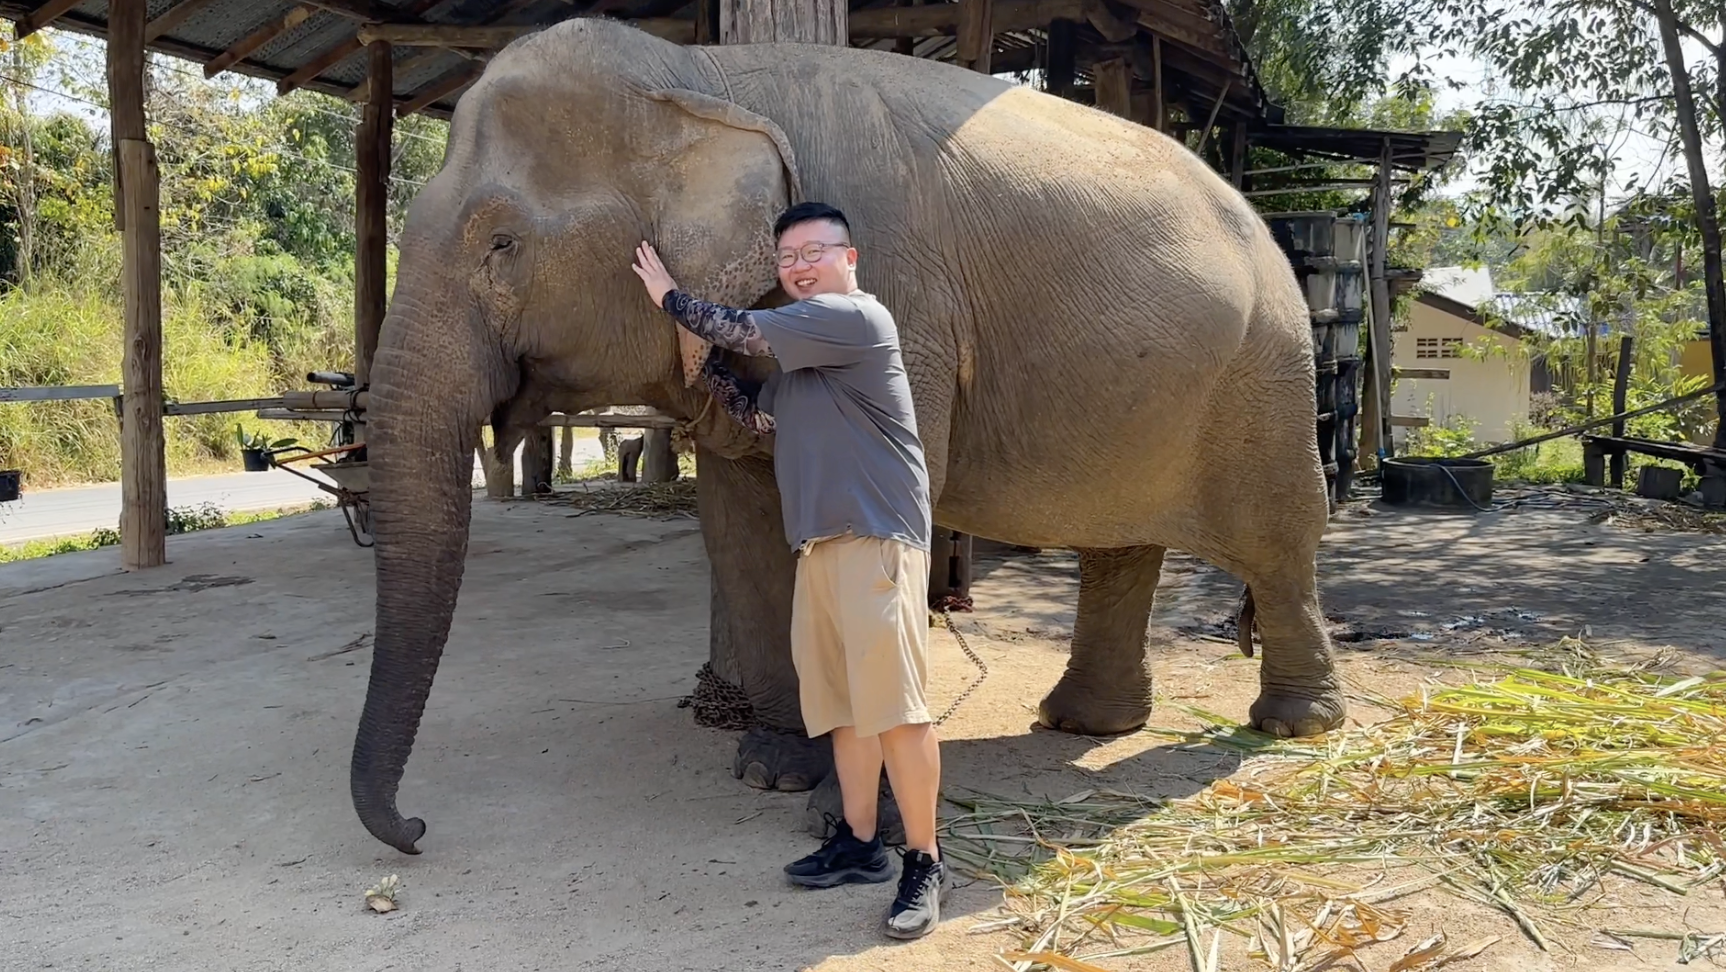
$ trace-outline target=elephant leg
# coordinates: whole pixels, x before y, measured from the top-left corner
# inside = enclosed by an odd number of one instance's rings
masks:
[[[1112,549],[1080,550],[1080,592],[1071,652],[1064,675],[1039,705],[1039,721],[1048,728],[1088,735],[1110,735],[1138,729],[1147,721],[1152,705],[1152,678],[1146,650],[1146,632],[1165,551],[1160,545]]]
[[[802,718],[797,679],[790,652],[790,619],[796,557],[785,541],[781,509],[771,461],[759,458],[727,459],[698,446],[696,479],[702,529],[711,571],[713,596],[710,629],[710,665],[714,677],[732,687],[740,709],[745,699],[753,725],[740,740],[732,772],[752,787],[790,791],[809,790],[832,773],[831,740],[808,738]]]
[[[1251,573],[1240,619],[1243,649],[1250,644],[1250,625],[1256,626],[1261,640],[1260,694],[1249,710],[1250,725],[1267,733],[1282,737],[1317,735],[1341,726],[1348,711],[1340,680],[1334,668],[1334,654],[1317,593],[1315,571],[1310,559],[1297,562],[1284,561],[1273,570]]]

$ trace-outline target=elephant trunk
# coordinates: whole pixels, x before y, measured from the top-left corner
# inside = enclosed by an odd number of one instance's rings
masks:
[[[417,854],[416,842],[426,832],[423,819],[402,817],[395,800],[447,638],[464,569],[471,513],[473,457],[488,394],[496,384],[479,364],[485,356],[460,337],[458,327],[431,328],[392,307],[373,366],[369,393],[367,441],[376,579],[376,624],[370,678],[351,761],[350,782],[354,807],[369,833],[406,854]]]

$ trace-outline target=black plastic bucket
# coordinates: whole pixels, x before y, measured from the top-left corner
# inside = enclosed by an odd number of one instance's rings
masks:
[[[7,502],[19,499],[21,495],[22,470],[0,470],[0,502]]]
[[[241,449],[243,469],[248,472],[259,472],[268,471],[270,467],[269,456],[267,450],[255,449]]]
[[[1494,483],[1494,466],[1486,460],[1430,457],[1395,457],[1384,460],[1381,471],[1382,502],[1391,506],[1480,513],[1491,508]]]

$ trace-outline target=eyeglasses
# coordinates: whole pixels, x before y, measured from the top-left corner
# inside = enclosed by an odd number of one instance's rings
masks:
[[[799,250],[780,250],[777,255],[778,264],[782,269],[793,266],[800,256],[805,262],[813,264],[821,258],[825,250],[832,247],[848,247],[849,243],[837,242],[811,242],[804,245]]]

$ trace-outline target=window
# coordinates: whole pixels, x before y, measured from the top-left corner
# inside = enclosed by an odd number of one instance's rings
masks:
[[[1444,338],[1416,338],[1416,359],[1461,358],[1462,339],[1454,336]]]

